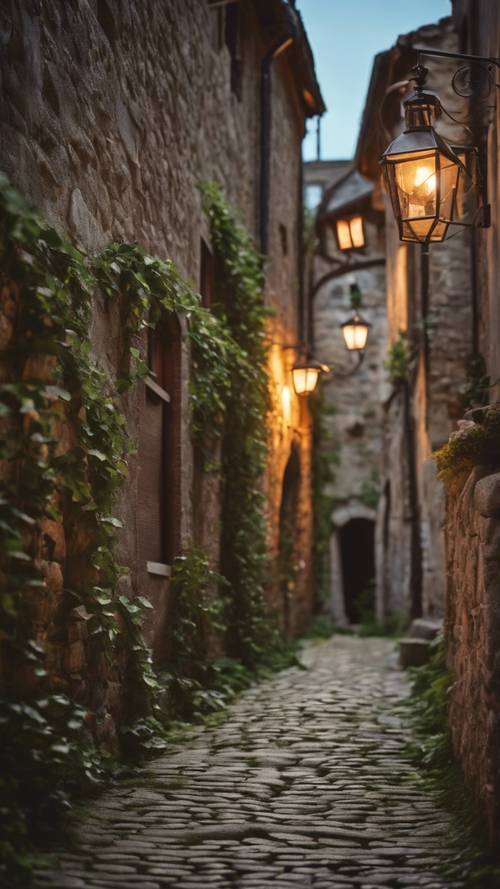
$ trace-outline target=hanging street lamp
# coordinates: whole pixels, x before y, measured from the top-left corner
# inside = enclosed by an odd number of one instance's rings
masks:
[[[455,213],[460,173],[468,174],[465,165],[446,140],[435,132],[434,123],[441,113],[441,104],[436,94],[423,89],[427,71],[423,66],[416,66],[414,77],[417,89],[404,101],[405,115],[405,131],[391,143],[382,156],[381,161],[401,241],[425,243],[444,240]]]
[[[328,373],[330,368],[311,358],[307,357],[302,359],[298,359],[292,368],[292,377],[295,393],[300,396],[312,394],[315,390],[321,373]]]
[[[417,48],[419,62],[411,71],[416,90],[405,100],[405,130],[387,148],[380,159],[401,241],[427,244],[445,240],[450,225],[488,227],[490,223],[489,206],[487,202],[486,185],[478,160],[478,149],[474,146],[454,146],[436,132],[434,124],[444,110],[436,93],[424,89],[428,69],[420,64],[420,55],[469,60],[487,66],[487,78],[494,83],[491,73],[493,66],[500,67],[500,60],[449,52]],[[473,190],[481,199],[481,216],[471,222],[463,221],[469,196]],[[456,85],[457,77],[463,69],[458,69],[452,82],[455,93],[462,95]]]
[[[361,250],[365,247],[366,242],[363,218],[360,214],[344,218],[339,218],[332,223],[336,239],[338,249],[343,253],[347,253],[352,251]]]
[[[362,295],[357,283],[351,283],[350,287],[351,305],[354,311],[351,317],[341,324],[341,328],[347,350],[350,351],[363,352],[366,347],[371,324],[362,317],[359,311],[362,303]]]
[[[341,325],[343,335],[346,347],[350,351],[362,351],[366,348],[370,325],[370,323],[363,319],[356,309],[352,316]]]

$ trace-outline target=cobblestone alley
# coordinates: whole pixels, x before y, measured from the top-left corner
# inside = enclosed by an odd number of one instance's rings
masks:
[[[51,859],[39,874],[40,886],[133,889],[240,887],[246,889],[293,887],[324,889],[401,887],[435,889],[453,885],[440,876],[448,855],[448,818],[434,803],[404,756],[405,734],[393,708],[408,692],[406,677],[395,666],[394,644],[388,640],[337,636],[327,642],[309,645],[302,656],[308,670],[291,669],[245,693],[231,709],[228,720],[219,728],[197,730],[192,740],[150,763],[136,786],[112,790],[93,803],[78,827],[75,848]]]

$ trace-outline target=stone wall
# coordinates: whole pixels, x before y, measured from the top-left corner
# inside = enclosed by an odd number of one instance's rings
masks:
[[[78,0],[74,3],[7,1],[1,11],[0,165],[15,185],[61,231],[68,231],[87,252],[95,253],[114,241],[138,241],[148,252],[174,261],[182,274],[199,287],[201,237],[211,246],[197,185],[208,180],[219,181],[249,232],[258,240],[259,204],[260,64],[273,36],[260,22],[254,2],[242,1],[241,98],[231,88],[231,58],[224,41],[217,36],[216,12],[199,0],[129,2],[125,0]],[[283,474],[294,441],[301,453],[300,514],[294,558],[297,565],[297,593],[292,596],[290,632],[300,632],[311,610],[310,422],[307,407],[294,396],[290,372],[290,353],[281,347],[298,340],[299,256],[299,164],[306,111],[286,51],[272,66],[271,184],[269,222],[270,246],[266,264],[266,303],[277,312],[269,327],[270,341],[279,343],[270,366],[273,406],[270,418],[269,472],[266,482],[271,554],[275,560],[278,545],[274,530],[280,507]],[[179,548],[194,538],[210,550],[215,563],[219,554],[219,479],[216,473],[205,477],[195,491],[189,409],[189,353],[184,326],[176,394],[179,423],[176,457]],[[124,525],[116,556],[131,571],[122,593],[147,595],[156,606],[146,630],[157,660],[162,659],[169,601],[169,580],[146,571],[139,549],[138,508],[141,496],[141,465],[138,457],[130,459],[128,481],[115,511]],[[91,333],[96,356],[111,378],[117,375],[118,318],[96,298]],[[137,442],[144,417],[145,389],[141,384],[124,399],[128,431]],[[270,602],[280,608],[276,582],[270,592]],[[136,344],[145,353],[145,339]]]
[[[497,845],[500,839],[500,658],[499,654],[500,624],[500,473],[489,474],[487,469],[476,468],[470,475],[456,479],[448,491],[446,523],[447,557],[447,589],[445,623],[445,638],[448,664],[454,675],[454,682],[451,689],[449,715],[454,752],[487,820],[491,841]]]

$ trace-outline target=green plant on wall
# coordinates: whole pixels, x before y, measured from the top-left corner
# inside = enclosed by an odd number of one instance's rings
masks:
[[[470,408],[484,405],[487,403],[490,386],[490,377],[487,371],[485,362],[482,355],[478,354],[469,357],[466,367],[466,379],[461,391],[461,406],[464,411]]]
[[[364,505],[371,509],[376,509],[378,504],[380,493],[380,487],[378,474],[377,470],[373,470],[369,478],[363,481],[361,487],[359,498]]]
[[[463,428],[452,434],[448,442],[434,454],[439,476],[444,482],[450,482],[455,478],[479,465],[486,466],[492,469],[497,469],[500,464],[500,410],[497,405],[492,405],[490,409],[479,411],[478,422],[468,421],[463,424]]]
[[[12,665],[12,681],[5,673],[0,718],[2,821],[6,825],[0,841],[3,859],[10,859],[19,886],[25,874],[23,856],[15,851],[27,844],[35,826],[49,825],[66,807],[73,792],[101,780],[106,759],[91,743],[86,711],[72,702],[63,677],[55,678],[47,663],[48,647],[34,636],[28,604],[34,596],[48,596],[37,559],[45,546],[42,521],[63,521],[69,539],[77,528],[83,571],[72,570],[71,556],[57,618],[61,626],[74,611],[89,629],[89,655],[105,656],[118,681],[125,682],[140,718],[125,726],[126,749],[155,749],[161,744],[162,720],[213,712],[250,678],[242,663],[225,658],[210,662],[208,639],[223,634],[229,620],[235,653],[249,666],[289,662],[290,655],[267,617],[264,598],[267,558],[261,482],[266,460],[265,421],[267,406],[267,385],[261,262],[245,232],[235,222],[220,193],[213,185],[205,191],[205,200],[233,299],[217,315],[207,311],[171,263],[147,256],[137,244],[114,244],[91,261],[32,212],[5,179],[0,180],[1,293],[3,316],[12,333],[1,356],[0,412],[3,483],[0,504],[0,610],[5,662]],[[230,582],[214,574],[204,554],[190,549],[174,564],[174,609],[169,658],[161,687],[142,637],[143,612],[152,606],[146,599],[116,593],[117,581],[125,571],[115,560],[114,545],[121,523],[113,513],[116,496],[126,477],[130,443],[121,406],[122,395],[146,374],[143,330],[156,325],[162,313],[174,311],[185,318],[192,359],[190,394],[195,437],[207,429],[224,440],[225,538],[231,547]],[[120,308],[120,377],[115,383],[94,359],[89,336],[93,300],[96,295]],[[19,692],[18,675],[31,675],[29,691]]]
[[[389,349],[387,359],[384,366],[388,372],[391,382],[395,385],[400,384],[406,380],[408,376],[410,356],[407,335],[404,331],[400,331],[397,338]]]
[[[209,183],[201,187],[203,203],[210,225],[213,242],[222,270],[216,308],[245,356],[232,368],[233,390],[227,408],[223,441],[222,572],[229,582],[229,651],[249,666],[263,664],[282,650],[280,639],[269,617],[265,600],[265,587],[268,569],[267,536],[262,485],[266,465],[267,447],[266,419],[269,406],[267,365],[266,322],[269,312],[264,306],[262,261],[245,229],[237,221],[217,184]]]
[[[323,391],[320,387],[310,402],[313,424],[313,462],[312,469],[314,532],[313,553],[316,603],[318,607],[327,602],[330,595],[329,551],[332,528],[332,516],[336,503],[336,498],[327,492],[335,484],[335,469],[340,465],[340,446],[336,445],[332,448],[326,448],[327,435],[326,422],[328,417],[334,415],[335,409],[331,406],[327,405]]]

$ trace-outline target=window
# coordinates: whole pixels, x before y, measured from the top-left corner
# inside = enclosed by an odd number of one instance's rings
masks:
[[[138,528],[140,559],[147,564],[148,571],[153,574],[168,574],[167,566],[171,563],[178,550],[178,533],[180,509],[179,482],[179,430],[180,412],[179,397],[180,349],[181,343],[179,322],[172,313],[162,319],[155,330],[150,330],[148,340],[148,362],[151,374],[146,380],[144,401],[141,415],[139,439],[139,467]]]
[[[288,255],[288,232],[286,226],[280,223],[279,228],[280,240],[282,253],[283,257]]]
[[[201,238],[200,249],[200,277],[199,288],[202,299],[202,305],[207,308],[212,307],[214,296],[214,257],[205,241]]]

